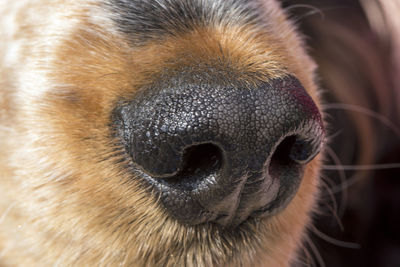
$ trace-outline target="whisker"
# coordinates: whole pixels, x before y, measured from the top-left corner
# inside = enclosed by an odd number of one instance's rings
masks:
[[[331,205],[333,206],[327,205],[325,206],[329,209],[330,213],[336,221],[341,231],[344,231],[344,227],[338,214],[338,204],[331,189],[332,188],[335,187],[331,184],[330,183],[331,188],[325,183],[327,182],[324,182],[327,191],[330,197],[333,204]],[[326,180],[330,180],[327,177],[323,176],[320,177],[324,179]]]
[[[296,259],[297,262],[305,266],[316,266],[316,264],[311,254],[307,248],[307,247],[303,245],[301,249],[304,253],[304,257]]]
[[[331,148],[327,146],[325,149],[328,155],[332,160],[335,164],[336,166],[340,166],[335,170],[338,172],[340,180],[340,184],[337,186],[342,190],[335,190],[336,186],[331,189],[333,194],[336,194],[337,192],[341,192],[341,204],[338,210],[339,217],[341,217],[344,213],[345,206],[347,202],[347,187],[343,186],[346,184],[346,175],[344,170],[339,167],[342,165],[341,162],[339,158],[336,154]]]
[[[7,216],[11,210],[16,204],[17,203],[14,203],[10,204],[7,208],[1,215],[0,220],[0,224],[3,223],[4,220]]]
[[[315,226],[311,225],[311,226],[310,230],[320,238],[325,241],[334,245],[346,248],[355,249],[360,249],[361,247],[361,245],[357,243],[339,240],[329,236],[318,230]]]
[[[321,19],[324,20],[325,18],[325,16],[322,10],[322,9],[312,5],[302,4],[294,4],[284,9],[287,11],[294,10],[292,9],[305,8],[310,10],[310,11],[296,18],[296,21],[299,21],[305,18],[316,14],[320,15]]]
[[[400,168],[400,163],[388,163],[386,164],[380,164],[360,165],[322,165],[322,169],[325,170],[331,170],[335,171],[337,170],[349,171],[354,171],[373,170],[377,170],[392,169],[396,169]]]
[[[331,210],[333,217],[336,221],[337,224],[342,232],[344,232],[344,226],[341,220],[341,219],[336,211],[332,210]],[[328,206],[327,206],[328,208],[330,207]]]
[[[311,251],[314,255],[318,264],[317,266],[326,267],[326,265],[320,253],[315,245],[309,237],[307,237],[306,236],[305,241],[308,245],[310,247]]]
[[[327,137],[328,140],[332,140],[336,138],[336,137],[340,135],[345,131],[341,130],[339,130],[334,133],[328,136]]]
[[[343,191],[343,190],[348,188],[358,182],[360,177],[358,176],[360,175],[355,174],[349,178],[344,182],[337,186],[331,189],[334,193],[337,193]]]
[[[337,206],[338,208],[337,202],[335,198],[333,193],[331,191],[332,184],[328,185],[324,180],[329,179],[326,177],[321,176],[321,178],[324,178],[321,181],[322,186],[326,191],[328,194],[328,196],[332,202],[332,209],[335,211],[337,211]]]
[[[341,110],[352,111],[360,113],[376,119],[385,125],[390,129],[396,134],[396,136],[400,138],[400,127],[393,123],[385,116],[384,115],[364,107],[350,104],[340,103],[332,103],[330,104],[324,104],[322,108],[324,111],[331,110]]]

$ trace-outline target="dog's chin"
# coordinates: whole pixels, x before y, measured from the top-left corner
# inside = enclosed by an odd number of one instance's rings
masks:
[[[204,262],[206,266],[212,264],[218,266],[224,266],[227,264],[233,266],[242,266],[247,263],[253,261],[255,254],[263,251],[265,255],[265,243],[267,243],[267,232],[268,218],[259,218],[249,217],[234,228],[223,227],[219,224],[214,222],[207,222],[196,225],[179,224],[180,226],[178,232],[185,232],[183,239],[176,239],[171,236],[174,241],[170,242],[170,247],[174,247],[174,253],[181,256],[181,260],[176,262],[180,265],[185,265],[186,258],[182,255],[187,255],[194,251],[202,251],[202,254],[197,253],[193,254],[193,262]],[[167,260],[162,264],[167,265],[171,263]],[[211,258],[213,262],[207,262],[207,257]],[[159,253],[165,253],[163,249]]]

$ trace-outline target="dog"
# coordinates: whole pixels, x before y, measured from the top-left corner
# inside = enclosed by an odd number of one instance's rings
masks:
[[[287,9],[277,0],[81,0],[77,1],[19,0],[0,3],[0,111],[0,264],[6,266],[288,266],[296,262],[320,193],[320,173],[327,137],[326,119],[315,60],[308,53],[306,41]]]

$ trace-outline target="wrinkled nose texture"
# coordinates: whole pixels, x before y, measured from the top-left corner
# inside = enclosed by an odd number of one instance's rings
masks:
[[[171,216],[184,223],[192,225],[208,222],[214,222],[226,227],[236,226],[250,217],[269,216],[284,208],[294,196],[302,179],[305,164],[314,158],[319,151],[324,139],[324,131],[321,116],[315,104],[296,78],[290,76],[262,83],[255,88],[213,85],[208,83],[181,84],[175,83],[141,92],[133,100],[126,103],[116,110],[114,119],[117,123],[117,132],[132,160],[135,171],[160,194],[162,203]]]

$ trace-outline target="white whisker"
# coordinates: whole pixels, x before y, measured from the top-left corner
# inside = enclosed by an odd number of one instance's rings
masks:
[[[11,203],[3,213],[0,218],[0,224],[2,223],[11,210],[16,204],[17,203],[12,203],[12,205]]]
[[[296,18],[296,21],[299,21],[303,19],[312,15],[316,14],[320,15],[321,19],[325,20],[325,16],[322,10],[322,9],[319,8],[311,5],[303,4],[295,4],[286,8],[286,9],[284,10],[289,11],[294,9],[303,8],[311,10],[301,15],[301,16]]]
[[[323,267],[327,266],[326,265],[320,253],[315,245],[309,237],[306,237],[305,242],[306,240],[306,242],[310,248],[315,257],[318,264],[317,266]]]
[[[338,209],[338,214],[340,218],[344,213],[344,211],[347,201],[347,187],[345,186],[346,182],[346,175],[343,169],[337,167],[336,171],[338,171],[340,182],[339,186],[340,190],[336,190],[336,186],[331,189],[333,194],[338,193],[336,192],[341,192],[341,204]],[[327,153],[335,164],[335,166],[342,166],[341,162],[339,158],[336,154],[330,147],[326,147],[325,149]]]
[[[357,112],[368,116],[376,119],[385,125],[390,129],[396,134],[396,136],[400,138],[400,130],[399,126],[393,123],[385,116],[384,115],[364,107],[350,104],[340,103],[333,103],[329,104],[325,104],[323,105],[323,109],[324,111],[332,109],[335,110],[344,110]]]
[[[333,204],[332,206],[328,205],[325,206],[330,210],[331,214],[336,221],[341,231],[344,231],[344,227],[342,221],[341,223],[341,219],[338,214],[339,211],[338,206],[339,206],[335,198],[331,188],[335,188],[334,187],[331,183],[330,186],[332,187],[330,187],[326,184],[328,182],[324,182],[326,183],[323,183],[327,188],[326,189],[330,197]],[[321,176],[324,180],[328,180],[328,178],[326,177]]]
[[[311,231],[315,234],[320,238],[325,241],[334,245],[346,248],[356,249],[360,249],[361,248],[360,244],[356,243],[339,240],[331,237],[325,234],[318,230],[315,226],[311,225]]]
[[[386,164],[380,164],[360,165],[322,165],[322,169],[325,170],[331,170],[335,171],[339,170],[348,171],[354,171],[373,170],[374,170],[395,169],[400,168],[400,163],[388,163]]]

